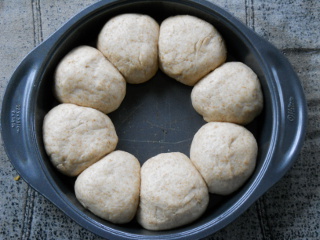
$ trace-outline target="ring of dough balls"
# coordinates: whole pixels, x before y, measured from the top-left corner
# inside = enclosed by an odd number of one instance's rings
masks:
[[[197,112],[202,115],[205,121],[210,122],[230,122],[244,125],[249,123],[258,115],[259,115],[263,107],[263,96],[259,80],[256,74],[246,65],[240,62],[228,62],[219,67],[199,81],[194,87],[191,94],[192,105]]]
[[[57,68],[55,74],[55,94],[59,101],[65,103],[71,103],[86,107],[90,107],[101,111],[105,113],[109,113],[115,110],[119,107],[125,96],[126,92],[126,83],[123,77],[113,65],[104,57],[102,53],[95,48],[87,46],[80,46],[71,51],[62,59]]]
[[[109,117],[101,112],[91,108],[83,107],[72,104],[60,104],[49,111],[47,115],[45,116],[43,126],[43,136],[45,149],[55,167],[64,174],[70,176],[76,176],[88,167],[116,148],[118,138],[113,124]]]
[[[164,230],[173,228],[187,224],[198,218],[205,210],[208,204],[209,198],[208,189],[203,179],[188,157],[181,153],[177,152],[171,153],[163,153],[149,159],[142,165],[141,172],[141,179],[140,202],[137,214],[137,221],[145,228],[151,230]]]
[[[121,14],[109,20],[104,26],[99,34],[98,39],[97,47],[106,57],[120,72],[124,77],[128,83],[137,84],[145,82],[152,78],[156,73],[158,69],[158,47],[159,25],[154,19],[146,15],[138,14]]]
[[[109,154],[83,171],[77,178],[75,184],[75,193],[77,198],[83,206],[96,215],[111,222],[120,224],[129,222],[135,216],[139,201],[140,183],[140,163],[132,154],[118,150]]]
[[[160,25],[159,46],[159,66],[164,73],[182,83],[187,85],[192,86],[208,73],[220,65],[225,62],[227,54],[226,46],[219,32],[209,23],[196,17],[187,15],[177,15],[179,16],[170,17],[164,20]]]
[[[163,21],[160,27],[157,22],[147,15],[137,14],[123,14],[112,18],[103,27],[98,37],[97,49],[87,46],[81,46],[68,53],[59,64],[55,73],[55,94],[62,103],[51,110],[45,117],[43,125],[43,134],[45,149],[55,167],[64,174],[70,176],[78,176],[74,186],[76,197],[82,205],[96,215],[113,223],[128,223],[136,215],[139,224],[147,230],[165,230],[174,228],[190,223],[200,217],[207,208],[209,200],[209,192],[224,195],[234,192],[247,180],[254,170],[257,153],[257,144],[253,135],[243,127],[232,123],[209,123],[200,128],[193,138],[190,150],[190,159],[184,154],[177,152],[160,154],[147,160],[140,169],[140,163],[134,156],[126,152],[115,150],[118,140],[114,126],[107,114],[117,109],[125,97],[126,91],[126,82],[134,84],[146,82],[155,75],[159,67],[168,76],[186,85],[193,86],[191,97],[193,107],[207,121],[223,121],[247,124],[261,112],[263,101],[259,80],[250,68],[241,63],[234,62],[222,64],[226,61],[227,53],[226,46],[219,32],[209,23],[196,17],[185,15],[170,17]]]
[[[210,193],[225,195],[229,194],[237,190],[248,178],[252,173],[255,167],[258,148],[256,141],[252,133],[242,126],[231,123],[210,122],[201,127],[197,132],[193,138],[190,150],[190,158],[204,179],[208,186]]]

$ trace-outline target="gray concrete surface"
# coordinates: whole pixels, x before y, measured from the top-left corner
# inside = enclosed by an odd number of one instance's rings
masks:
[[[319,172],[320,164],[320,90],[320,1],[316,0],[210,0],[232,13],[260,35],[271,42],[287,56],[300,78],[306,95],[309,111],[307,136],[299,158],[286,175],[243,214],[235,221],[209,238],[213,240],[241,240],[254,239],[259,240],[302,239],[315,240],[320,239],[320,176]],[[16,172],[5,154],[1,139],[0,160],[0,239],[102,239],[77,225],[46,199],[27,185],[22,179],[15,181]],[[93,0],[72,1],[62,0],[0,0],[0,99],[2,99],[7,84],[15,68],[27,53],[39,44],[77,12],[97,1]]]

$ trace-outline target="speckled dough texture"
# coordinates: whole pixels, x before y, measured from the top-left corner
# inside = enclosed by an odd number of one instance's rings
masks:
[[[210,122],[216,121],[219,122],[230,122],[244,125],[249,123],[258,115],[259,115],[263,107],[263,96],[259,80],[256,74],[246,65],[240,62],[229,62],[224,64],[200,80],[194,87],[191,94],[192,105],[197,112],[202,115],[205,121]]]
[[[97,47],[121,73],[128,83],[137,84],[145,82],[149,80],[154,76],[158,69],[158,47],[159,25],[154,19],[146,15],[138,14],[121,14],[109,20],[104,26],[99,34],[98,39]]]
[[[187,224],[198,218],[206,209],[209,200],[208,189],[203,179],[188,157],[183,154],[178,152],[172,153],[163,153],[151,158],[144,163],[141,169],[141,183],[140,202],[137,214],[138,222],[145,228],[151,230],[164,230],[173,228]]]
[[[130,222],[135,215],[139,203],[140,183],[140,163],[132,154],[122,151],[114,151],[82,172],[78,177],[75,183],[75,193],[77,198],[83,206],[96,215],[111,222],[120,224]]]
[[[242,126],[231,123],[210,122],[201,127],[195,135],[192,142],[190,152],[190,158],[206,182],[209,188],[209,192],[224,195],[230,194],[239,188],[249,177],[252,173],[255,167],[258,148],[256,141],[252,133]]]
[[[59,100],[64,103],[72,103],[82,106],[94,108],[105,113],[109,113],[115,110],[119,107],[125,96],[126,92],[126,83],[123,77],[115,67],[105,58],[101,52],[94,48],[89,46],[80,46],[71,51],[62,59],[57,68],[55,74],[55,93],[58,99]]]
[[[46,151],[55,167],[64,174],[70,176],[76,176],[85,169],[116,148],[118,138],[113,124],[109,117],[101,112],[92,108],[82,107],[72,104],[60,104],[49,111],[44,119],[43,128],[43,138]]]
[[[219,32],[209,23],[196,17],[187,15],[177,15],[179,16],[170,17],[164,20],[160,25],[159,46],[159,66],[164,73],[182,83],[187,85],[192,86],[204,76],[226,61],[227,52],[225,44]]]

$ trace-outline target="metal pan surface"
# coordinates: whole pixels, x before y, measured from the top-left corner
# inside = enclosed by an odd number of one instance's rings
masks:
[[[278,50],[224,10],[206,1],[176,0],[147,1],[143,0],[105,0],[92,5],[75,16],[50,37],[35,49],[23,60],[14,73],[9,83],[4,97],[1,115],[2,136],[7,154],[14,167],[27,183],[47,198],[78,224],[100,236],[112,239],[196,239],[205,237],[217,231],[233,221],[285,174],[297,157],[302,145],[306,129],[306,102],[299,80],[288,61]],[[235,60],[245,63],[255,71],[260,79],[264,96],[264,109],[261,115],[246,127],[255,135],[259,148],[257,163],[254,173],[241,189],[228,196],[211,195],[208,208],[204,215],[193,223],[176,229],[165,231],[149,231],[141,228],[136,221],[123,225],[116,225],[98,218],[82,207],[75,197],[73,186],[75,179],[66,177],[58,173],[52,166],[45,152],[42,137],[42,125],[45,114],[58,103],[52,93],[53,73],[58,63],[66,53],[75,47],[83,44],[95,46],[98,33],[106,21],[112,17],[122,13],[139,13],[148,14],[159,22],[172,15],[185,14],[193,15],[212,23],[224,37],[228,50],[228,61]],[[126,97],[120,108],[109,115],[114,123],[120,140],[117,148],[134,154],[142,163],[150,157],[162,152],[178,151],[189,155],[190,144],[194,134],[205,122],[192,108],[190,99],[191,87],[185,86],[171,79],[159,71],[153,79],[141,85],[128,85]]]

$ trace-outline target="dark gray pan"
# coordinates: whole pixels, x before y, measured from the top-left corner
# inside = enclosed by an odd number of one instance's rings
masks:
[[[8,85],[3,102],[1,117],[2,136],[7,154],[13,165],[26,182],[46,197],[67,215],[83,227],[105,238],[118,239],[195,239],[207,236],[217,231],[233,221],[285,174],[297,157],[302,146],[306,128],[306,107],[305,98],[298,78],[288,61],[278,50],[224,10],[208,2],[184,0],[168,1],[119,0],[121,1],[101,1],[89,7],[78,14],[29,54],[22,62],[14,73]],[[259,152],[256,168],[252,176],[240,190],[228,196],[211,195],[209,207],[203,216],[192,224],[168,231],[150,231],[142,229],[135,220],[126,225],[114,225],[95,216],[81,206],[75,197],[73,187],[74,179],[63,176],[52,167],[44,150],[42,138],[42,123],[44,116],[57,102],[52,93],[53,75],[56,65],[66,53],[76,46],[85,44],[95,46],[97,35],[104,23],[112,17],[122,13],[141,13],[150,15],[160,23],[167,17],[179,14],[188,14],[197,16],[213,24],[225,38],[228,50],[228,61],[234,60],[243,62],[251,67],[258,75],[261,81],[265,101],[263,113],[246,127],[257,137]],[[142,163],[148,158],[162,152],[179,151],[189,155],[189,148],[193,135],[205,122],[192,108],[190,98],[191,87],[185,86],[171,79],[159,71],[153,79],[143,85],[128,85],[126,98],[119,109],[110,115],[116,127],[120,140],[117,149],[125,150],[135,155]]]

